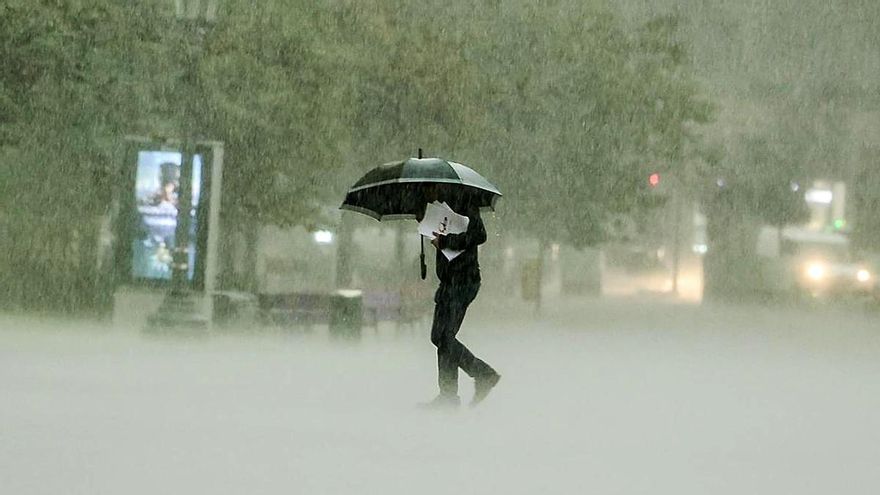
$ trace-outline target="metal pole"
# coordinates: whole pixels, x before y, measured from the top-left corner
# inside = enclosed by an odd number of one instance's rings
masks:
[[[205,314],[213,316],[213,299],[216,288],[217,270],[217,259],[219,255],[218,242],[220,231],[220,212],[222,200],[222,188],[223,148],[222,144],[213,143],[213,162],[211,168],[211,183],[208,225],[208,236],[205,256],[206,262],[204,289],[206,296],[206,303]]]
[[[217,283],[217,263],[219,255],[220,214],[222,199],[222,187],[224,148],[221,143],[212,143],[213,149],[211,176],[210,204],[208,223],[209,228],[208,232],[205,277],[205,292],[210,293],[215,290]]]
[[[198,64],[202,49],[203,33],[197,22],[182,21],[186,43],[186,55],[185,89],[187,95],[184,99],[182,117],[183,124],[181,150],[181,162],[178,198],[177,227],[175,233],[175,251],[176,257],[172,274],[172,286],[174,291],[179,292],[186,291],[189,287],[190,257],[190,233],[192,222],[192,211],[194,207],[192,199],[193,179],[193,161],[195,156],[193,143],[195,122],[193,105],[198,88],[197,79]]]
[[[182,132],[180,176],[178,183],[177,209],[175,235],[175,247],[173,255],[171,287],[158,311],[148,322],[147,330],[152,331],[177,327],[187,327],[191,330],[204,330],[209,328],[211,315],[203,312],[212,305],[198,305],[191,292],[189,276],[190,270],[190,231],[192,223],[193,204],[192,197],[195,119],[194,114],[194,102],[197,90],[197,72],[204,30],[200,28],[198,20],[178,18],[181,29],[181,39],[184,45],[184,87],[185,95],[181,110]]]
[[[193,169],[192,164],[193,154],[191,150],[191,139],[188,128],[184,133],[181,154],[181,169],[179,182],[177,224],[175,231],[175,246],[172,276],[172,291],[179,294],[185,292],[189,285],[189,249],[192,202],[192,175]]]
[[[341,216],[336,238],[337,239],[336,252],[336,271],[335,276],[337,289],[345,289],[350,288],[353,280],[352,265],[353,233],[354,226],[352,225],[350,216],[343,212]]]
[[[680,267],[680,245],[681,213],[681,205],[679,205],[678,193],[673,198],[673,213],[674,217],[673,242],[672,251],[673,249],[672,288],[672,293],[676,295],[678,294],[678,286]]]
[[[544,257],[548,246],[548,242],[546,239],[542,239],[539,243],[537,263],[536,284],[535,315],[539,315],[541,311],[543,274],[544,270]]]

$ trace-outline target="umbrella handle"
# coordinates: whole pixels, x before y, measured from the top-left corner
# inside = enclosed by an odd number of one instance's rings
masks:
[[[421,277],[422,280],[425,280],[427,275],[427,269],[425,261],[424,242],[424,236],[420,235],[421,245],[420,263]]]

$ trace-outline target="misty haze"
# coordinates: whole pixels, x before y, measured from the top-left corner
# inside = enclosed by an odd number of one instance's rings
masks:
[[[221,0],[0,0],[0,492],[12,494],[107,493],[502,494],[634,493],[715,494],[872,494],[880,490],[880,384],[880,83],[880,3],[873,0],[658,0],[435,1],[321,0],[316,2]]]

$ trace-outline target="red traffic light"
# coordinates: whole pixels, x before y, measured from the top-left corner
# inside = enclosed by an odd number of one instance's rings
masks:
[[[648,177],[648,182],[651,187],[655,187],[659,184],[660,180],[660,176],[659,173],[653,173]]]

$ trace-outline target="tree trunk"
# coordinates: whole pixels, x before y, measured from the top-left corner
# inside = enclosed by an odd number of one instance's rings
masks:
[[[352,253],[353,245],[353,230],[352,219],[348,213],[343,211],[337,234],[336,285],[337,288],[350,288],[353,280]]]
[[[245,239],[245,250],[243,258],[243,264],[244,270],[242,274],[243,286],[247,292],[255,294],[259,292],[258,265],[259,253],[260,225],[251,222],[247,224]]]
[[[542,302],[542,291],[544,267],[545,263],[544,258],[547,251],[548,243],[545,238],[539,241],[537,261],[537,274],[536,287],[535,310],[536,315],[540,313]]]
[[[224,234],[220,243],[220,281],[219,286],[221,290],[231,290],[255,293],[259,290],[259,283],[257,275],[257,263],[259,252],[259,238],[260,226],[250,221],[236,217],[227,218],[227,223],[223,230]]]

